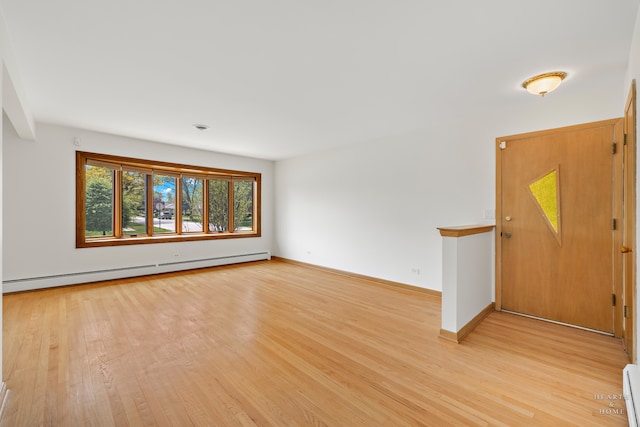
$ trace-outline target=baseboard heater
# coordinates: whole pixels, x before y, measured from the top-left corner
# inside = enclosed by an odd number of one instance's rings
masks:
[[[132,277],[210,267],[240,263],[254,261],[267,260],[271,258],[270,252],[260,252],[199,259],[170,262],[91,271],[9,280],[3,281],[3,293],[8,293],[39,289],[61,286]]]
[[[623,391],[626,404],[629,427],[636,427],[640,426],[640,365],[628,364],[623,371]]]

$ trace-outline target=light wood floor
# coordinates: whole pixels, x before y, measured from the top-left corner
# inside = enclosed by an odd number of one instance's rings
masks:
[[[242,265],[8,295],[4,296],[4,377],[10,391],[1,426],[349,426],[486,425],[507,426],[626,425],[626,415],[600,413],[624,409],[624,401],[610,399],[622,393],[621,372],[627,360],[618,339],[503,313],[493,313],[459,345],[440,339],[440,300],[427,295],[277,261],[267,261]]]

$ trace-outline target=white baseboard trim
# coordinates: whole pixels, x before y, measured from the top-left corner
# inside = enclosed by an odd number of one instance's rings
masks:
[[[9,293],[78,284],[156,274],[233,264],[271,259],[270,252],[263,252],[208,258],[204,259],[188,260],[119,268],[56,275],[10,280],[3,281],[3,293]]]

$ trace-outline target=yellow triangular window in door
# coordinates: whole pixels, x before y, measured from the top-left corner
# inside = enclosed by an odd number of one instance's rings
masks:
[[[551,231],[561,245],[560,197],[559,188],[559,176],[558,167],[545,174],[541,177],[533,181],[529,186],[530,192]]]

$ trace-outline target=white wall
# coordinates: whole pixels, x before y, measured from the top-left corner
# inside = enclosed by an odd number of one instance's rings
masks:
[[[493,154],[490,144],[470,144],[466,153],[462,145],[449,143],[464,137],[463,130],[442,128],[426,132],[416,132],[359,144],[346,148],[278,162],[276,168],[276,213],[277,246],[275,253],[284,257],[338,269],[433,289],[441,289],[441,252],[440,235],[435,227],[477,222],[482,216],[484,208],[493,208]],[[420,274],[413,273],[411,269],[420,269]]]
[[[529,97],[525,108],[518,110],[506,105],[503,111],[479,111],[476,117],[457,122],[435,124],[407,134],[391,136],[313,155],[283,160],[276,163],[275,181],[276,239],[274,254],[296,260],[441,291],[442,274],[441,239],[435,227],[484,223],[484,209],[495,209],[495,137],[576,124],[622,116],[624,104],[620,98],[624,71],[617,70],[617,83],[597,83],[606,80],[598,77],[588,85],[588,92],[569,86],[563,97],[536,98],[521,90],[514,93],[514,97]],[[420,274],[411,273],[414,268],[420,269]]]
[[[201,259],[272,250],[273,242],[273,162],[221,154],[75,129],[43,124],[36,124],[36,142],[19,139],[11,125],[5,126],[3,166],[4,188],[3,280],[7,281],[140,266],[150,264]],[[188,164],[262,173],[262,237],[193,242],[184,242],[81,249],[75,249],[75,151],[77,150]],[[74,146],[75,138],[81,138],[81,147]]]
[[[478,315],[490,305],[494,298],[493,259],[495,235],[493,231],[458,237],[442,237],[443,271],[442,310],[442,318],[441,329],[455,333],[458,333]]]
[[[625,80],[624,92],[622,96],[625,101],[632,80],[636,79],[636,85],[637,91],[640,86],[640,7],[636,19],[633,38],[631,46],[627,76]],[[635,347],[635,354],[637,355],[640,348],[638,337],[640,332],[640,315],[637,314],[640,309],[640,293],[637,288],[636,282],[636,293],[637,299],[635,307],[636,307]],[[637,227],[636,246],[640,243],[640,227]],[[637,193],[635,198],[640,201],[640,182],[636,187]],[[640,203],[637,203],[637,219],[640,218]],[[638,94],[636,94],[636,112],[640,111],[638,103]],[[640,166],[640,156],[638,156],[639,150],[637,150],[637,165]],[[638,251],[636,249],[635,254],[635,261],[637,266]],[[637,128],[636,126],[636,135],[638,136]]]
[[[4,111],[9,111],[14,121],[19,124],[23,136],[29,137],[33,137],[33,120],[28,106],[15,59],[14,60],[13,51],[7,31],[4,16],[0,9],[0,62],[2,63],[0,69],[0,108]],[[0,188],[4,188],[4,182],[2,176],[2,166],[4,154],[4,140],[2,133],[5,126],[4,113],[0,119]],[[3,241],[3,231],[2,223],[4,199],[0,200],[0,241]],[[3,289],[2,284],[0,284],[0,330],[2,330],[2,293]],[[5,251],[4,245],[0,245],[0,277],[2,276],[3,270],[2,255]],[[2,355],[2,335],[0,331],[0,355]],[[0,357],[0,374],[2,371],[2,361]]]

